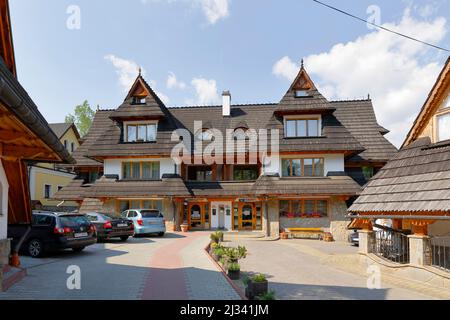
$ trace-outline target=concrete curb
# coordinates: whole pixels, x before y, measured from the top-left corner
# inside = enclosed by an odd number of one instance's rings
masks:
[[[14,269],[18,269],[15,273],[10,276],[6,278],[5,277],[7,273],[13,269],[11,266],[7,265],[6,264],[3,268],[3,277],[1,289],[2,292],[5,292],[15,284],[22,280],[22,279],[26,277],[27,273],[26,269],[22,268],[16,268]]]
[[[213,263],[216,267],[222,274],[228,282],[236,292],[241,298],[243,300],[248,300],[244,293],[238,287],[228,276],[226,271],[223,268],[217,261],[213,259],[209,253],[210,244],[209,244],[204,248],[204,252]]]

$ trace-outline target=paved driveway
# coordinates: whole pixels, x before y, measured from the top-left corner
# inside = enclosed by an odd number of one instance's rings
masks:
[[[345,271],[332,264],[328,263],[330,257],[343,257],[356,254],[358,248],[341,243],[331,243],[315,240],[296,240],[262,241],[237,238],[233,240],[229,245],[245,245],[250,254],[240,262],[243,270],[248,272],[263,273],[268,277],[270,290],[275,290],[278,299],[366,299],[374,300],[391,299],[434,299],[434,297],[422,294],[418,291],[413,291],[385,283],[382,275],[381,289],[367,289],[367,277],[351,271]]]
[[[209,241],[209,233],[197,232],[188,234],[174,233],[168,233],[162,238],[157,237],[131,238],[125,243],[119,242],[101,243],[88,247],[81,253],[66,251],[51,257],[36,259],[22,256],[22,265],[27,268],[28,276],[4,293],[0,293],[0,299],[157,299],[240,299],[237,294],[205,254],[203,249]],[[66,283],[70,274],[66,273],[68,266],[79,266],[81,273],[81,289],[68,290]]]

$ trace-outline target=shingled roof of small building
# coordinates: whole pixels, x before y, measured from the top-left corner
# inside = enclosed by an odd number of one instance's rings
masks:
[[[405,147],[380,170],[368,183],[358,198],[349,209],[350,212],[358,213],[367,212],[415,212],[450,211],[450,140],[444,143],[432,144],[429,137],[422,137]]]

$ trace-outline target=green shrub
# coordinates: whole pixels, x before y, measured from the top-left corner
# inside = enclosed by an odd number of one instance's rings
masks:
[[[229,260],[236,261],[240,259],[245,258],[247,254],[247,251],[245,247],[241,246],[237,247],[239,248],[232,247],[228,247],[224,248],[224,253],[227,257]]]
[[[210,238],[213,243],[219,243],[220,239],[217,234],[217,232],[213,232],[212,234],[211,232]]]
[[[257,282],[263,282],[267,281],[266,276],[263,274],[256,274],[258,275],[254,275],[252,279],[252,281]]]
[[[240,265],[238,263],[234,262],[229,264],[228,265],[228,270],[231,271],[240,271]]]
[[[214,242],[213,243],[212,242],[210,246],[211,250],[217,249],[216,248],[220,245],[218,243]]]
[[[276,300],[275,295],[275,291],[272,290],[272,291],[267,292],[262,294],[257,297],[258,300]]]

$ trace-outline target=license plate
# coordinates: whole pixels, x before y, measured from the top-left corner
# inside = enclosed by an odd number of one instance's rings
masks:
[[[124,223],[122,224],[117,224],[117,227],[126,227],[129,225]]]
[[[75,233],[74,236],[76,238],[83,237],[87,237],[88,235],[88,233],[87,232],[83,232],[81,233]]]

